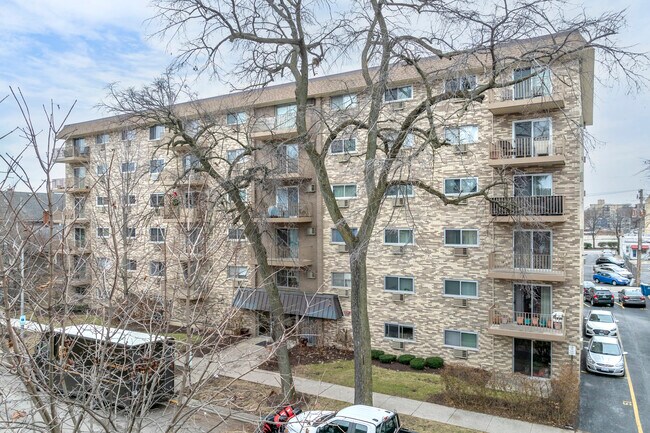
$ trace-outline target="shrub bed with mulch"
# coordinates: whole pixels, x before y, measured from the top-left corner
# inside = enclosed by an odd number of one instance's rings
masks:
[[[290,351],[290,360],[292,366],[312,364],[324,363],[342,360],[350,360],[354,358],[353,351],[345,350],[330,346],[318,346],[312,347],[304,345],[295,345]],[[272,371],[277,371],[278,367],[275,355],[273,357],[258,367],[262,369]]]

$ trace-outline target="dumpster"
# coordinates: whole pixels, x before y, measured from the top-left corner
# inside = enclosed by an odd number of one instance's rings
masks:
[[[650,284],[646,284],[642,283],[640,286],[642,293],[645,296],[650,296]]]

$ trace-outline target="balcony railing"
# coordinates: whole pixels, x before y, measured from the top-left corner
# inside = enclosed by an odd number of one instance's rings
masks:
[[[72,146],[63,146],[58,148],[56,152],[56,156],[55,160],[59,161],[69,159],[85,159],[89,158],[90,154],[90,147],[85,147],[81,148]]]
[[[565,280],[565,273],[563,265],[563,257],[554,256],[546,254],[527,254],[499,253],[493,252],[489,254],[488,269],[488,276],[492,278],[501,279],[526,280],[555,281],[560,282]]]
[[[501,100],[515,100],[528,99],[536,97],[549,96],[551,95],[551,84],[548,80],[544,80],[536,78],[532,78],[521,82],[516,83],[511,87],[502,89]]]
[[[73,244],[75,249],[84,249],[89,246],[89,243],[87,239],[75,239]]]
[[[163,209],[163,218],[169,220],[199,220],[205,216],[207,208],[205,203],[200,202],[188,207],[182,203],[178,205],[166,204]],[[154,208],[159,213],[161,208]]]
[[[266,116],[260,117],[253,122],[252,129],[252,133],[271,133],[275,131],[291,130],[296,128],[296,113],[287,113],[289,114],[278,116]]]
[[[494,306],[489,309],[488,329],[488,333],[498,335],[550,341],[560,341],[564,340],[566,335],[565,322],[565,312],[562,310],[547,314],[515,311],[511,309],[499,308]]]
[[[308,246],[293,247],[286,245],[276,245],[271,250],[268,259],[270,266],[299,267],[308,266],[313,263],[313,248]]]
[[[304,203],[293,203],[286,205],[276,205],[270,208],[268,212],[268,218],[293,218],[310,217],[312,216],[310,204]]]
[[[56,178],[50,180],[50,189],[55,190],[64,190],[65,188],[66,183],[66,179],[64,178]]]
[[[518,197],[495,197],[490,199],[491,216],[560,216],[564,214],[563,204],[564,206],[564,196],[522,196]]]
[[[561,155],[560,151],[549,137],[542,138],[518,137],[513,140],[500,140],[491,144],[490,155],[490,159],[526,158],[556,155]]]

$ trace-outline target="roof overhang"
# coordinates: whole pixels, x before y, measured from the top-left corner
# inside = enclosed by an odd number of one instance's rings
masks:
[[[290,291],[280,290],[280,296],[285,314],[307,317],[334,320],[340,319],[343,315],[342,309],[337,295],[333,294],[308,293],[297,291]],[[267,291],[259,288],[238,288],[232,302],[233,307],[256,311],[270,311]]]

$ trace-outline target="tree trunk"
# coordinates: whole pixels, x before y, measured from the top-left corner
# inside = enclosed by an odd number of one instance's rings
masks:
[[[592,248],[596,249],[597,245],[596,246],[595,235],[596,237],[595,233],[595,229],[593,230],[592,231]]]
[[[352,310],[351,314],[353,334],[355,387],[355,393],[354,404],[373,405],[372,382],[371,337],[369,324],[367,298],[367,271],[366,267],[367,251],[365,247],[361,246],[350,252],[350,263],[352,287],[351,294],[351,300]]]

